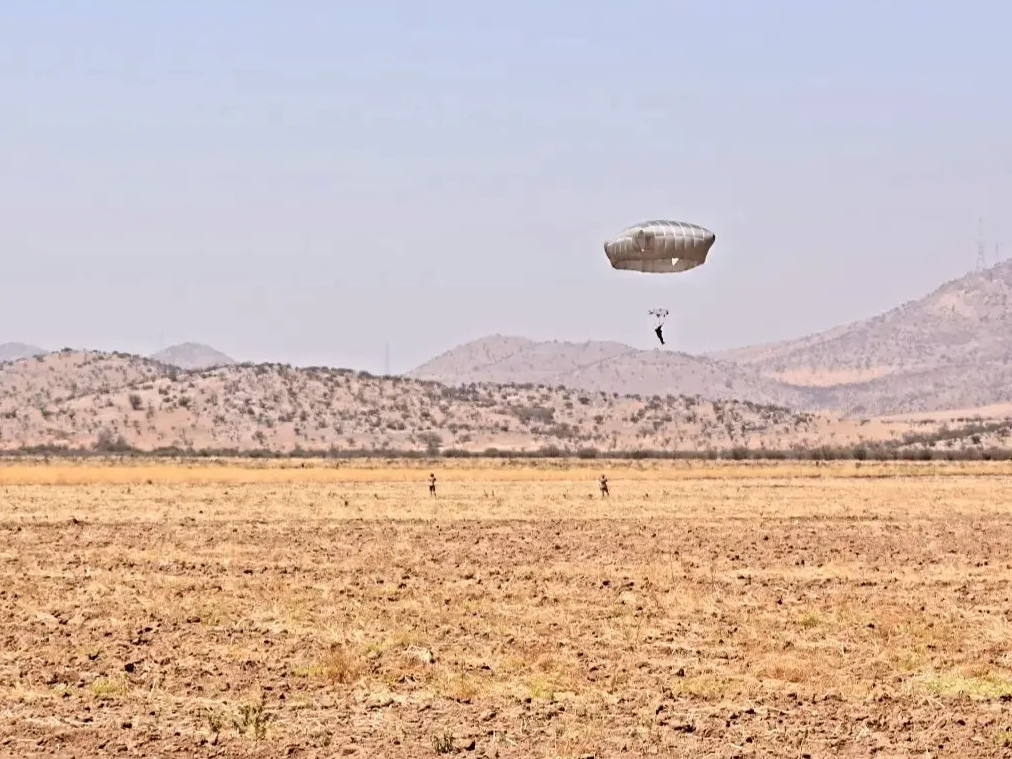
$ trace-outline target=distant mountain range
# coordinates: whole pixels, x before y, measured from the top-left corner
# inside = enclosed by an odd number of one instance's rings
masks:
[[[150,356],[151,359],[166,364],[189,370],[210,368],[230,365],[236,363],[231,357],[207,345],[190,342],[186,342],[171,346]]]
[[[46,350],[37,346],[16,342],[0,344],[0,363],[8,361],[12,361],[44,354]]]
[[[150,356],[152,360],[168,365],[188,370],[209,368],[234,364],[234,360],[225,354],[207,345],[190,342],[185,342],[168,347]],[[44,355],[50,352],[43,348],[23,343],[13,342],[0,345],[0,363]]]
[[[493,336],[454,348],[401,377],[379,378],[349,369],[295,368],[285,365],[240,363],[207,345],[183,342],[146,358],[118,352],[47,350],[18,342],[0,346],[0,449],[30,446],[113,447],[286,451],[298,449],[357,450],[535,450],[547,447],[608,452],[649,449],[693,451],[744,447],[774,449],[865,444],[942,446],[943,450],[989,447],[1012,449],[1012,261],[947,283],[926,296],[874,317],[800,339],[697,356],[668,350],[639,350],[614,342],[538,342],[520,337]],[[971,419],[984,415],[1006,420],[983,423]]]
[[[588,390],[624,393],[700,395],[710,399],[731,398],[857,417],[984,407],[1012,403],[1012,260],[946,283],[926,296],[874,317],[799,339],[696,356],[660,350],[638,350],[614,343],[535,342],[521,338],[493,336],[459,346],[415,368],[408,376],[456,385],[474,382],[558,384]]]
[[[695,395],[718,400],[742,399],[757,403],[796,407],[809,405],[807,391],[754,371],[712,359],[673,351],[635,349],[617,342],[538,342],[518,337],[493,336],[468,343],[446,352],[408,373],[409,377],[455,385],[475,383],[560,385],[583,390],[632,395]]]

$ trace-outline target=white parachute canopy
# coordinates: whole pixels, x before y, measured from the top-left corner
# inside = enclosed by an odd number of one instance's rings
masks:
[[[615,269],[654,273],[675,273],[687,271],[705,263],[709,251],[715,241],[715,233],[697,224],[670,220],[649,220],[629,227],[604,243],[604,249],[611,265]]]

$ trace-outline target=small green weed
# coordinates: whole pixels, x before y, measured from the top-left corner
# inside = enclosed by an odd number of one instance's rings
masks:
[[[453,745],[454,741],[452,734],[448,732],[444,732],[441,736],[432,736],[433,749],[438,754],[444,754],[451,753],[454,749]]]
[[[262,691],[259,702],[255,704],[247,704],[240,707],[238,717],[233,719],[233,725],[241,736],[251,732],[256,740],[261,740],[265,738],[268,724],[276,719],[276,715],[266,711],[266,693]]]

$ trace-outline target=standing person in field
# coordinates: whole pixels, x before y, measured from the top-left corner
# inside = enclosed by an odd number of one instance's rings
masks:
[[[606,476],[603,473],[600,478],[600,486],[601,496],[605,497],[610,495]]]
[[[429,482],[429,491],[431,496],[436,496],[436,478],[434,473],[430,473]]]

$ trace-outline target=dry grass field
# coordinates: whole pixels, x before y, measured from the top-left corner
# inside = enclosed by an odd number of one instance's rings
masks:
[[[1008,756],[1012,750],[1012,604],[1012,464],[958,464],[483,461],[393,462],[0,462],[0,752],[4,756],[432,757],[443,755],[485,757],[690,756],[695,757]],[[596,479],[609,475],[611,496],[600,497]],[[438,475],[437,497],[426,491],[429,471]]]

